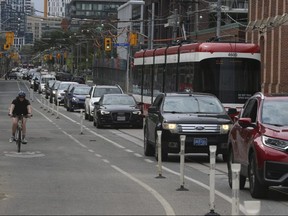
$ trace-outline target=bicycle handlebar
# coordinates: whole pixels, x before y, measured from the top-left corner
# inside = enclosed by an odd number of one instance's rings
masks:
[[[24,115],[25,114],[17,115],[8,113],[8,116],[13,117],[21,117],[19,116],[23,117],[30,118],[34,115],[30,114]]]

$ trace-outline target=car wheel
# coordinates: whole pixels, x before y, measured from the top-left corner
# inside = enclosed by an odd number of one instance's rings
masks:
[[[92,117],[89,111],[89,113],[88,120],[91,121],[93,121],[93,115]]]
[[[85,114],[84,117],[85,115],[85,120],[88,120],[89,117],[87,113],[86,109],[84,109]]]
[[[248,175],[250,186],[250,193],[253,198],[264,198],[266,195],[268,190],[268,186],[263,185],[259,180],[256,173],[257,166],[256,163],[256,159],[254,153],[252,153],[249,158]]]
[[[155,155],[155,150],[151,144],[150,142],[149,144],[148,138],[147,129],[145,126],[144,131],[144,155],[147,156],[151,156]]]
[[[96,128],[100,128],[99,129],[103,127],[99,121],[98,121],[96,117],[94,120],[94,122],[96,118]]]
[[[227,162],[228,160],[228,154],[222,154],[222,158],[224,162]]]
[[[231,166],[233,162],[234,163],[233,149],[231,148],[230,147],[229,152],[227,156],[227,160],[228,176],[228,182],[231,189],[232,187],[232,180],[233,182],[232,175],[232,170]],[[239,186],[240,190],[244,189],[246,181],[246,177],[240,174],[239,182]]]
[[[168,151],[167,147],[168,149],[167,143],[164,143],[162,140],[161,145],[161,151],[162,161],[168,161]],[[158,136],[156,132],[155,139],[155,158],[158,162],[158,149],[157,142]]]

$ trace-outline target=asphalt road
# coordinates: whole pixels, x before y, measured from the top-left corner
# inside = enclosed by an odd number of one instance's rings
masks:
[[[44,106],[39,94],[34,93],[31,101],[33,108],[33,117],[28,120],[27,129],[28,144],[23,146],[21,153],[16,153],[16,144],[7,142],[11,135],[11,120],[7,115],[9,105],[20,89],[26,91],[29,99],[30,88],[27,81],[10,81],[0,80],[0,215],[131,215],[204,215],[210,212],[209,159],[206,155],[190,155],[186,157],[184,173],[185,174],[184,187],[188,191],[178,191],[181,185],[180,176],[179,155],[173,155],[168,162],[163,163],[162,174],[165,178],[157,178],[159,174],[157,164],[154,158],[143,156],[143,131],[136,129],[96,129],[91,122],[82,119],[79,112],[67,112],[62,106],[58,108],[58,113]],[[215,205],[213,209],[220,215],[231,215],[232,192],[228,185],[226,164],[221,159],[217,157],[215,181]],[[277,188],[269,191],[269,198],[261,201],[261,215],[287,215],[288,200],[287,189]],[[239,214],[245,215],[244,201],[252,200],[246,184],[245,190],[239,192],[240,210]]]

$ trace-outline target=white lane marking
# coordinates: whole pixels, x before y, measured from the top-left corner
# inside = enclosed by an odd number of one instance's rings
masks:
[[[186,179],[208,190],[210,190],[210,187],[199,181],[195,179],[185,176],[184,175],[185,179]],[[216,194],[220,197],[227,201],[228,202],[232,204],[232,199],[228,196],[224,194],[217,190],[215,190],[215,194]],[[162,169],[167,171],[173,174],[180,176],[180,173],[174,171],[164,166],[162,166]],[[244,205],[240,204],[239,203],[240,208],[240,212],[241,210],[244,214],[245,210]]]
[[[97,136],[102,139],[107,140],[105,141],[109,142],[115,146],[119,148],[124,149],[125,147],[107,138],[95,132],[88,128],[87,127],[87,131],[88,131],[96,136]]]
[[[125,149],[126,152],[132,153],[133,151],[129,149]]]
[[[99,154],[96,154],[94,155],[100,158],[103,157]]]
[[[102,159],[102,161],[106,163],[110,163],[110,161],[106,159]]]
[[[134,153],[135,156],[140,158],[144,156],[138,153]]]
[[[89,152],[94,153],[94,150],[90,149],[88,149]]]
[[[114,169],[126,176],[135,182],[140,185],[146,190],[149,192],[160,202],[164,209],[166,213],[166,215],[175,215],[175,213],[172,207],[164,197],[162,196],[155,190],[148,185],[136,178],[131,175],[118,167],[114,165],[111,165]]]
[[[155,162],[149,159],[145,159],[143,160],[149,163],[153,163]]]

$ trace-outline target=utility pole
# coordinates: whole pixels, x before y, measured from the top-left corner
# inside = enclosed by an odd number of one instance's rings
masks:
[[[154,38],[154,22],[155,16],[154,18],[155,14],[155,4],[153,1],[152,6],[152,16],[151,31],[151,38],[150,36],[151,42],[151,49],[153,49],[154,43],[153,44]]]
[[[216,37],[219,38],[220,36],[221,22],[221,0],[218,0],[217,3],[217,24]]]
[[[176,9],[174,9],[174,17],[173,32],[173,41],[176,41],[177,35],[178,20],[178,10]]]
[[[195,28],[194,26],[196,35],[196,41],[198,37],[199,25],[199,16],[198,12],[199,8],[199,1],[196,1],[195,4]]]

